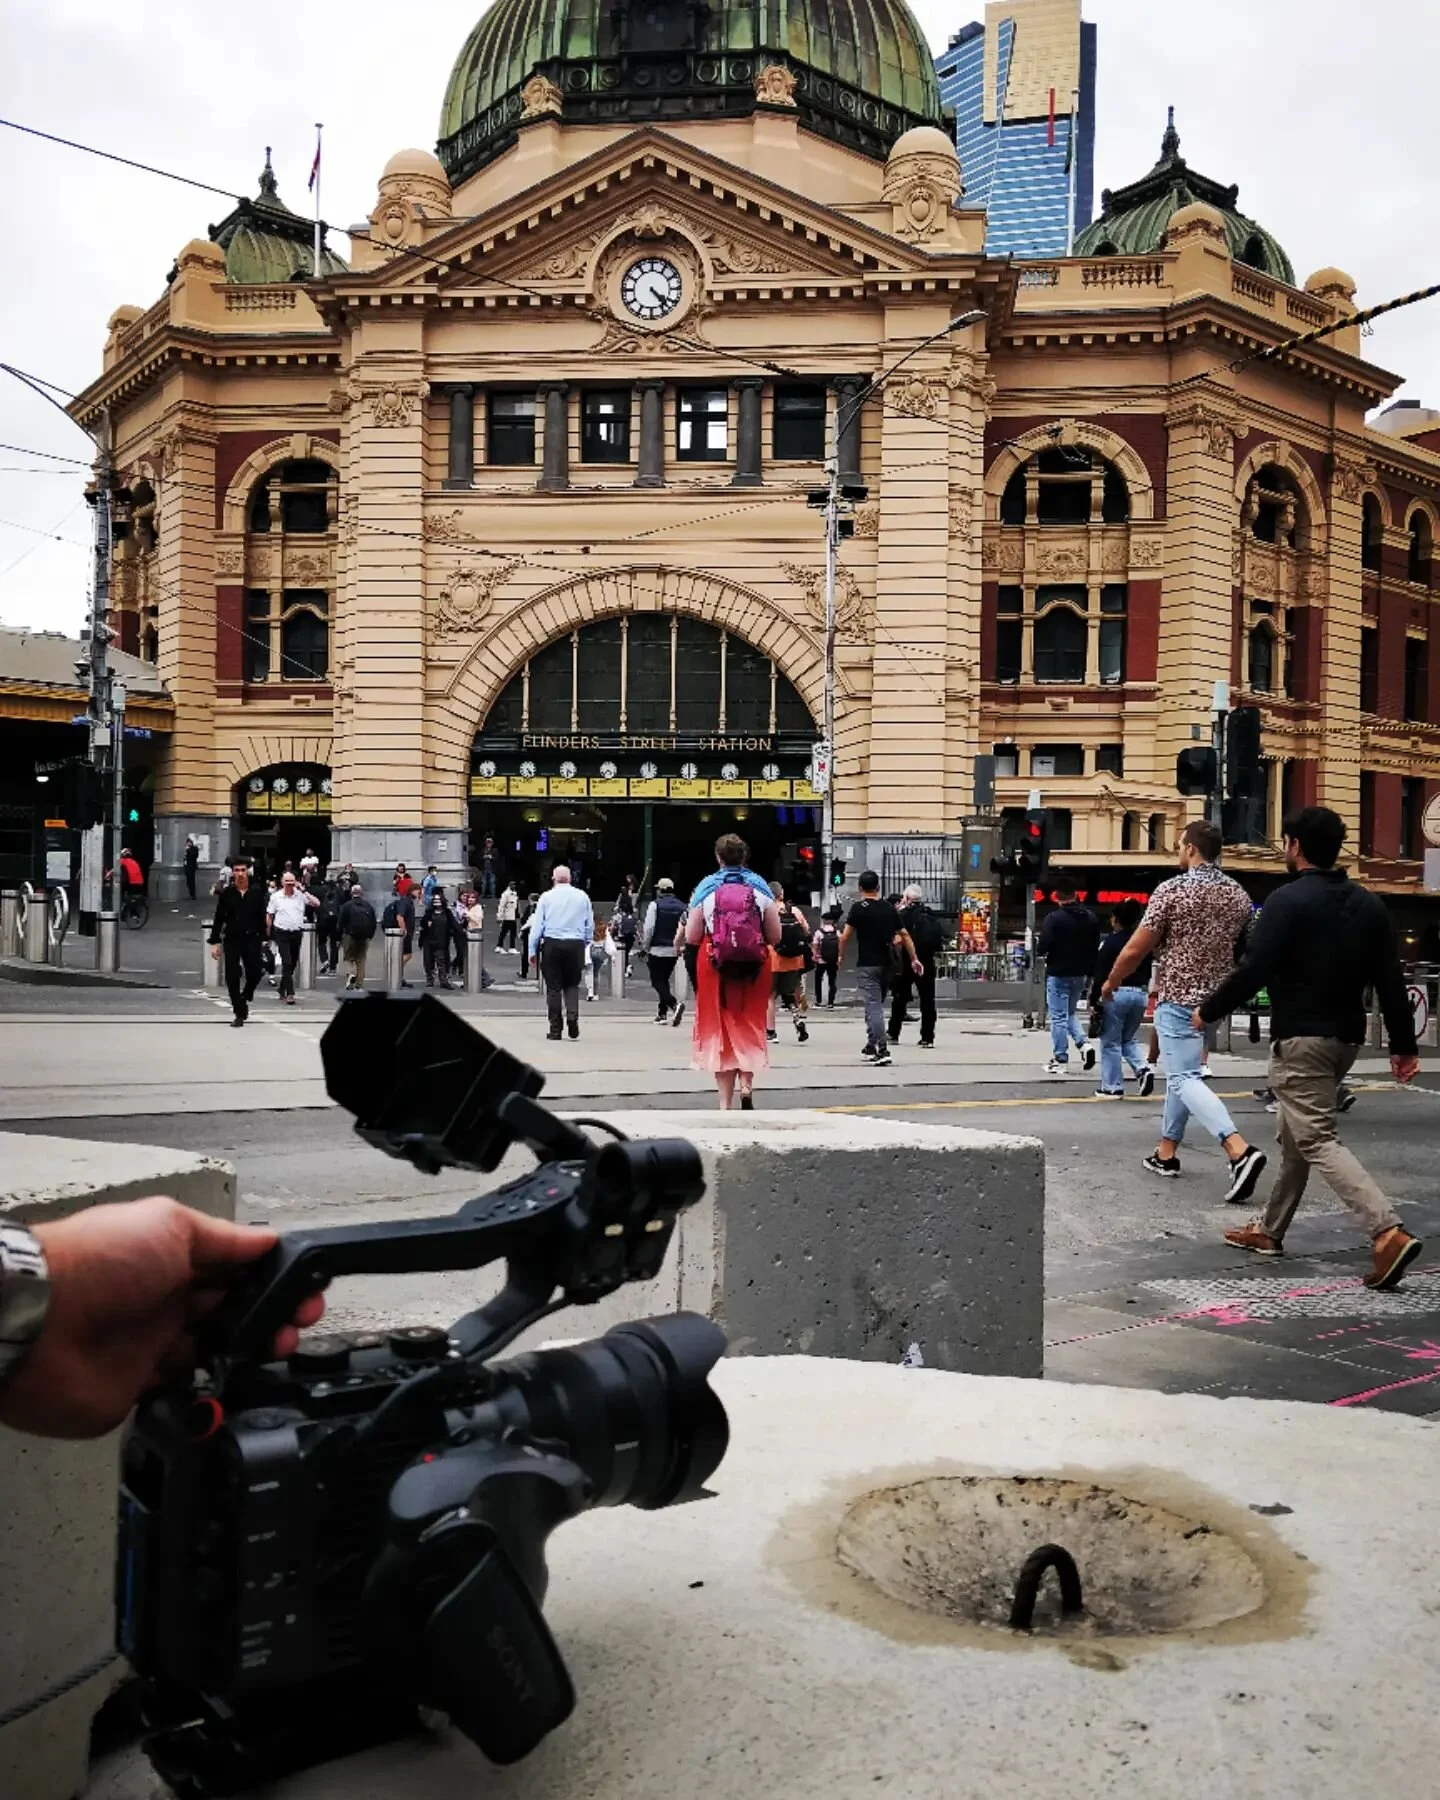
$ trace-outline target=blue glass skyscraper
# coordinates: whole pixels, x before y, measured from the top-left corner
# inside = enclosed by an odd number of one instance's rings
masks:
[[[987,6],[985,21],[964,26],[937,60],[942,100],[955,111],[957,141],[968,205],[987,208],[987,254],[1029,258],[1068,254],[1071,236],[1090,222],[1093,211],[1096,27],[1080,20],[1080,0],[1003,0]]]

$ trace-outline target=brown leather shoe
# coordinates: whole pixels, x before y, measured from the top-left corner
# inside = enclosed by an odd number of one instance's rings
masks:
[[[1376,1290],[1392,1290],[1399,1285],[1407,1268],[1422,1253],[1423,1243],[1400,1227],[1396,1226],[1381,1233],[1374,1240],[1374,1270],[1364,1278],[1364,1286]]]
[[[1265,1257],[1280,1257],[1283,1253],[1281,1243],[1264,1232],[1256,1221],[1248,1225],[1224,1232],[1224,1241],[1234,1247],[1245,1249]]]

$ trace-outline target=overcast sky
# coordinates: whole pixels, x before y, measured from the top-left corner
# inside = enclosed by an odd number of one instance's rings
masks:
[[[1313,269],[1336,264],[1356,277],[1363,306],[1440,280],[1435,221],[1440,138],[1434,80],[1440,36],[1437,0],[1253,0],[1085,0],[1085,16],[1099,26],[1097,190],[1125,184],[1152,166],[1171,102],[1188,159],[1199,171],[1240,186],[1240,206],[1281,238],[1302,281]],[[273,12],[155,0],[6,0],[0,20],[0,114],[250,195],[270,143],[284,200],[303,213],[316,119],[325,120],[324,215],[349,224],[368,213],[383,162],[403,145],[432,146],[448,69],[482,7],[476,0],[432,0],[410,11],[370,0],[291,0]],[[225,199],[0,129],[0,182],[12,223],[0,309],[0,357],[74,391],[97,374],[107,317],[118,304],[152,305],[178,248],[228,211]],[[78,632],[85,609],[89,523],[80,471],[0,448],[0,623]],[[1377,325],[1368,345],[1373,361],[1408,378],[1399,393],[1440,405],[1440,297]],[[52,408],[0,374],[0,441],[74,457],[87,455],[86,438]],[[915,8],[937,51],[984,5],[923,0]]]

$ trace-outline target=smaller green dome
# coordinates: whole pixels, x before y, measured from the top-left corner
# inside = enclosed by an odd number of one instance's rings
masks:
[[[1233,258],[1294,287],[1295,273],[1287,253],[1271,233],[1237,210],[1238,186],[1225,187],[1191,170],[1180,155],[1180,140],[1171,106],[1159,161],[1145,177],[1129,186],[1102,194],[1102,214],[1074,239],[1073,252],[1076,256],[1121,255],[1146,255],[1163,248],[1171,218],[1185,206],[1199,201],[1217,208],[1223,219]]]
[[[242,200],[225,220],[209,228],[209,238],[225,251],[227,282],[235,284],[270,284],[313,278],[314,222],[292,212],[279,198],[269,146],[259,182],[259,192],[253,200]],[[328,249],[322,236],[321,270],[324,277],[349,272],[347,263]]]

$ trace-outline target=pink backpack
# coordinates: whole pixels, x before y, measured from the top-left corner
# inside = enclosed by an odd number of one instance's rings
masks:
[[[715,967],[737,973],[745,966],[747,972],[752,972],[766,961],[766,950],[756,893],[741,875],[726,874],[715,894],[711,930],[710,955]]]

